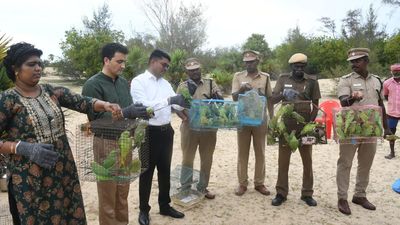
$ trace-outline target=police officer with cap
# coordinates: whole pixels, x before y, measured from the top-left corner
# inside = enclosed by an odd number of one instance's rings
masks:
[[[338,85],[337,92],[342,107],[369,105],[374,105],[382,107],[383,117],[383,124],[386,135],[391,133],[387,127],[385,107],[383,103],[382,88],[382,83],[379,76],[369,73],[368,69],[369,59],[369,49],[365,48],[353,48],[348,51],[348,56],[347,61],[349,61],[353,72],[347,75],[341,77]],[[368,143],[361,141],[356,144],[350,144],[342,143],[338,146],[340,151],[337,166],[337,176],[336,176],[338,191],[338,210],[344,214],[350,215],[351,211],[347,201],[350,175],[353,159],[356,152],[357,152],[358,163],[357,172],[355,192],[353,196],[352,202],[370,210],[375,210],[376,208],[366,197],[366,189],[368,185],[370,171],[376,151],[376,143]]]
[[[243,195],[247,191],[248,181],[248,175],[247,173],[249,154],[251,139],[253,136],[253,143],[255,155],[255,165],[254,184],[255,190],[264,195],[269,195],[270,191],[264,186],[265,176],[265,138],[267,130],[266,118],[263,124],[257,127],[251,126],[245,126],[237,131],[238,139],[238,158],[237,171],[239,184],[234,193],[239,196]],[[238,101],[239,94],[243,94],[248,91],[253,89],[257,90],[259,94],[267,97],[269,115],[273,116],[273,107],[269,100],[272,95],[272,91],[270,81],[270,75],[266,73],[259,71],[257,67],[260,61],[260,56],[259,52],[251,50],[243,52],[243,60],[246,66],[246,70],[235,74],[232,83],[232,96],[234,101]]]
[[[200,161],[200,177],[197,186],[197,190],[205,194],[205,198],[210,199],[214,199],[216,195],[207,189],[210,177],[211,166],[212,166],[213,155],[216,143],[216,136],[217,130],[198,131],[190,129],[189,124],[188,115],[185,108],[185,115],[181,118],[183,119],[180,127],[181,135],[182,161],[182,168],[180,181],[183,188],[190,188],[193,181],[193,164],[197,148],[199,149]],[[188,58],[185,63],[186,74],[188,75],[188,79],[180,84],[177,89],[177,93],[182,93],[183,90],[188,90],[193,99],[223,99],[222,94],[216,83],[211,79],[202,78],[201,69],[201,65],[198,59],[194,58]]]
[[[309,75],[304,72],[304,70],[307,64],[307,56],[302,53],[296,53],[290,57],[288,62],[292,70],[290,73],[280,75],[274,88],[272,100],[273,104],[280,102],[284,104],[288,102],[294,104],[294,111],[298,113],[305,118],[305,122],[314,121],[317,115],[318,110],[317,106],[321,97],[319,86],[316,76]],[[276,189],[277,193],[275,197],[272,201],[272,206],[279,206],[285,201],[286,201],[289,189],[288,184],[288,173],[292,151],[283,138],[279,140],[278,178],[276,185]],[[316,206],[317,202],[313,198],[313,180],[312,157],[312,145],[301,145],[299,149],[303,164],[303,181],[301,198],[308,206]],[[304,125],[305,124],[299,124],[295,119],[285,119],[284,121],[288,131],[295,130],[297,134],[300,132]]]

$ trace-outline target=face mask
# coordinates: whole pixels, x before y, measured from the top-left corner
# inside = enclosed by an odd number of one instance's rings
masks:
[[[400,78],[400,71],[395,71],[397,72],[392,72],[393,77],[398,78]]]

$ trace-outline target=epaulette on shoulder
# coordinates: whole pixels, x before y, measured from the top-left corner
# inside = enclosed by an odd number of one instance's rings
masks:
[[[353,73],[351,73],[346,75],[345,75],[341,77],[341,78],[345,79],[350,78]]]
[[[381,80],[381,77],[377,75],[373,74],[371,75],[379,80]]]
[[[313,80],[317,80],[317,76],[315,75],[306,74],[305,77],[307,79]]]
[[[290,73],[282,73],[284,74],[280,74],[279,77],[289,77],[290,75]]]

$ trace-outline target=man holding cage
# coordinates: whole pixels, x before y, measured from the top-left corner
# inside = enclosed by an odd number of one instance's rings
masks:
[[[136,104],[135,106],[130,95],[129,85],[126,79],[120,76],[125,66],[128,49],[124,46],[118,43],[109,43],[104,45],[101,51],[101,55],[103,66],[102,71],[93,76],[86,81],[82,90],[83,95],[110,102],[119,104],[122,109],[122,116],[128,118],[147,117],[146,107]],[[125,225],[129,223],[128,202],[127,200],[129,192],[129,182],[125,183],[119,183],[111,181],[99,181],[97,184],[99,211],[99,225]],[[113,149],[117,148],[117,141],[99,136],[95,134],[93,146],[95,161],[99,162],[105,158]],[[87,114],[90,121],[101,119],[112,119],[112,117],[120,117],[120,115],[115,115],[105,112]]]
[[[264,195],[269,195],[270,191],[264,186],[265,174],[265,138],[267,131],[267,124],[265,120],[261,125],[256,127],[250,126],[245,126],[237,131],[238,149],[238,154],[237,171],[239,184],[235,191],[236,196],[242,196],[247,191],[248,181],[248,162],[251,139],[253,139],[253,143],[255,155],[255,163],[254,186],[255,190]],[[235,74],[232,83],[232,97],[234,101],[238,101],[239,95],[251,90],[255,89],[259,94],[267,97],[269,115],[273,116],[273,109],[269,99],[272,95],[272,91],[271,87],[269,74],[262,72],[258,70],[258,65],[260,61],[260,53],[256,51],[251,50],[243,52],[243,61],[246,66],[246,70]]]
[[[210,177],[211,168],[216,142],[216,136],[217,130],[198,131],[190,129],[189,120],[184,118],[180,127],[181,135],[182,161],[181,179],[181,185],[185,187],[190,186],[193,181],[193,164],[197,148],[199,149],[200,159],[200,174],[199,181],[197,185],[197,190],[205,194],[205,198],[210,199],[214,199],[216,195],[207,189]],[[186,60],[185,65],[186,73],[189,78],[178,86],[177,93],[181,93],[186,90],[192,97],[194,99],[223,99],[221,92],[215,82],[211,79],[202,78],[201,65],[198,59],[194,58],[190,58]]]
[[[294,107],[294,111],[304,117],[305,122],[314,121],[317,115],[318,109],[317,107],[321,96],[318,82],[315,76],[309,75],[304,72],[307,62],[307,55],[300,53],[296,53],[290,57],[288,62],[292,70],[290,73],[280,75],[274,88],[272,100],[274,104],[279,102],[286,103],[291,103]],[[279,206],[286,201],[289,190],[288,181],[288,174],[292,150],[282,136],[279,141],[278,172],[278,179],[276,185],[276,195],[272,202],[272,206]],[[313,197],[313,180],[312,157],[312,145],[303,145],[299,147],[299,152],[302,159],[303,167],[303,183],[301,193],[301,199],[309,206],[316,206],[317,204]],[[301,130],[305,126],[292,118],[288,118],[284,120],[287,131],[295,130],[298,134]]]

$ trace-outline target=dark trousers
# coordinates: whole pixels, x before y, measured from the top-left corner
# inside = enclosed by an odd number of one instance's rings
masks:
[[[151,208],[149,204],[148,205],[151,191],[152,181],[155,168],[157,167],[158,176],[159,192],[158,199],[159,207],[161,211],[170,208],[169,204],[171,201],[169,193],[170,189],[170,171],[172,155],[173,141],[174,131],[172,127],[168,124],[163,126],[148,126],[148,137],[150,154],[149,161],[148,169],[143,173],[141,175],[139,179],[139,187],[140,211],[145,212],[149,212]]]
[[[8,185],[8,194],[9,206],[10,212],[12,216],[13,222],[14,225],[21,225],[21,221],[19,215],[18,209],[17,208],[17,204],[15,199],[13,190],[12,183],[11,179],[10,178]]]

